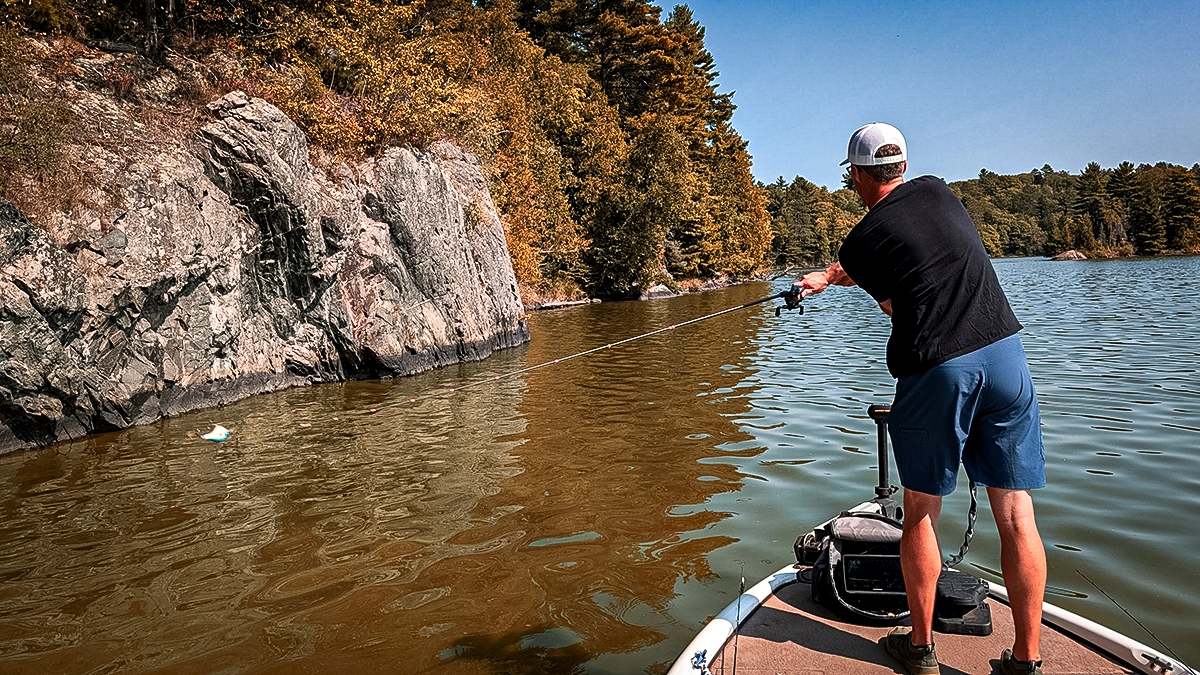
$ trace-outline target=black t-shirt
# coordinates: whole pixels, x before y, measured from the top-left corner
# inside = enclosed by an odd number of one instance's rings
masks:
[[[925,176],[900,184],[871,210],[848,234],[840,250],[839,259],[847,275],[879,302],[892,300],[892,331],[887,350],[888,369],[895,378],[915,374],[951,359],[986,346],[1018,332],[1022,328],[1009,306],[976,228],[958,197],[937,177]]]

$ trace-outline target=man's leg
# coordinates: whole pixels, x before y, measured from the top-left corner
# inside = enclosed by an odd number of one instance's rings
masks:
[[[1001,542],[1001,566],[1013,614],[1016,634],[1012,655],[1023,661],[1040,660],[1040,628],[1047,572],[1044,548],[1035,521],[1032,497],[1029,490],[1010,490],[988,487],[989,500],[998,529]]]
[[[907,489],[903,491],[904,525],[901,543],[901,563],[912,624],[911,641],[913,645],[928,645],[933,643],[932,626],[937,584],[942,565],[941,553],[937,535],[937,526],[942,501],[942,497]]]

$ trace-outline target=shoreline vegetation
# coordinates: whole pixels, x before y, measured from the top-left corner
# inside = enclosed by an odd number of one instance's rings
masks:
[[[191,0],[0,0],[0,194],[42,227],[79,211],[111,208],[121,174],[77,152],[82,140],[117,154],[135,143],[187,143],[206,119],[205,104],[236,88],[264,98],[286,112],[307,134],[314,163],[332,173],[398,145],[422,148],[445,139],[476,155],[502,219],[512,261],[527,309],[604,299],[655,297],[763,277],[764,269],[821,267],[833,261],[844,236],[866,211],[846,184],[832,191],[799,177],[767,184],[754,181],[745,142],[734,128],[732,94],[718,92],[716,64],[704,45],[704,30],[684,4],[665,11],[645,0],[550,2],[543,0],[361,0],[350,4],[328,0],[230,0],[219,5]],[[1110,169],[1091,163],[1076,175],[1047,166],[1007,177],[983,169],[977,178],[952,182],[993,257],[1052,256],[1074,249],[1090,259],[1200,252],[1200,166],[1122,163]],[[102,93],[140,120],[137,129],[117,128],[103,109],[81,105],[79,90]]]
[[[951,189],[959,196],[975,224],[991,258],[1042,256],[1055,257],[1073,250],[1091,259],[1200,253],[1200,163],[1188,168],[1163,162],[1152,165],[1124,162],[1108,170],[1093,162],[1076,175],[1047,166],[1016,175],[1001,175],[982,169],[978,178],[948,183]],[[844,187],[833,193],[798,176],[790,184],[782,178],[766,186],[776,239],[772,246],[776,264],[821,264],[832,261],[846,233],[865,213],[860,202]]]

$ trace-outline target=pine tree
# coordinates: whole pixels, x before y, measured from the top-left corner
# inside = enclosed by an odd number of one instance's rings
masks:
[[[1200,187],[1194,174],[1183,167],[1171,167],[1168,171],[1164,187],[1162,213],[1167,247],[1173,250],[1194,251],[1200,248]]]
[[[1107,188],[1108,176],[1098,163],[1092,162],[1087,165],[1078,178],[1077,184],[1078,194],[1073,205],[1073,213],[1080,222],[1077,227],[1089,226],[1091,230],[1090,236],[1075,235],[1078,242],[1088,241],[1091,245],[1084,245],[1082,249],[1091,253],[1096,251],[1097,247],[1110,247],[1117,243],[1113,226],[1115,221]]]
[[[1133,188],[1128,198],[1129,210],[1128,232],[1136,252],[1140,255],[1154,255],[1159,253],[1166,247],[1166,233],[1161,214],[1161,200],[1158,190],[1154,184],[1154,178],[1149,171],[1139,171],[1136,175]]]
[[[588,229],[593,248],[610,244],[625,248],[587,256],[594,266],[591,286],[599,293],[632,294],[660,276],[709,277],[721,274],[747,274],[760,263],[770,243],[770,220],[765,208],[766,198],[751,178],[745,144],[730,125],[734,108],[729,96],[717,92],[715,62],[704,46],[704,31],[686,6],[677,6],[663,23],[658,23],[659,9],[642,0],[525,0],[516,4],[516,20],[551,52],[586,68],[616,111],[630,151],[627,170],[619,173],[620,187],[608,210],[610,222],[596,222]],[[617,274],[624,256],[629,274]],[[659,251],[657,269],[649,252]]]
[[[827,232],[817,226],[819,194],[823,189],[798,176],[788,185],[781,176],[776,183],[766,187],[768,198],[768,210],[772,219],[773,239],[771,251],[776,266],[814,266],[827,261],[829,246]]]
[[[1124,160],[1110,174],[1107,187],[1111,198],[1111,206],[1119,220],[1117,240],[1125,240],[1128,236],[1128,227],[1131,205],[1136,188],[1136,169],[1132,163]]]

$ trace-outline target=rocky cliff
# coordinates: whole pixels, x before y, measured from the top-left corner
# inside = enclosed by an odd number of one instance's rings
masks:
[[[11,205],[0,202],[0,452],[118,429],[280,388],[325,381],[412,373],[460,361],[481,359],[496,349],[526,342],[528,333],[500,222],[475,159],[449,144],[438,143],[423,152],[398,147],[360,166],[326,174],[311,165],[305,136],[293,122],[269,103],[234,92],[208,106],[213,119],[199,130],[195,144],[132,148],[120,167],[118,209],[60,217],[43,227],[34,226]]]

